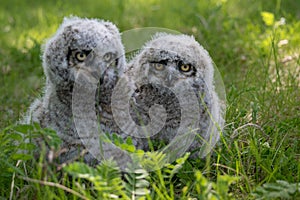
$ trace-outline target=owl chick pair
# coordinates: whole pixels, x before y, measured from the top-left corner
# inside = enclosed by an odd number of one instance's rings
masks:
[[[149,141],[162,141],[167,144],[165,152],[173,152],[177,155],[185,151],[200,151],[197,155],[204,157],[219,139],[219,132],[216,128],[215,123],[221,128],[224,122],[221,111],[222,106],[214,87],[213,76],[214,70],[212,62],[207,52],[191,36],[181,35],[158,34],[142,48],[138,54],[126,65],[125,52],[117,26],[109,22],[95,19],[82,19],[77,17],[65,18],[55,34],[45,44],[43,54],[43,67],[46,78],[45,92],[42,97],[35,100],[31,106],[25,119],[25,123],[37,122],[43,127],[47,127],[55,130],[62,141],[61,147],[66,151],[59,156],[60,162],[66,162],[75,158],[85,149],[87,144],[91,148],[99,145],[99,138],[93,134],[89,134],[89,129],[98,130],[109,134],[116,133],[125,140],[130,134],[137,148],[149,150]],[[107,146],[104,150],[107,156],[116,159],[124,159],[122,152],[112,146]],[[90,151],[84,155],[84,161],[90,164],[98,161]],[[78,133],[79,129],[86,133],[83,135]],[[93,123],[88,122],[98,122],[99,127]]]

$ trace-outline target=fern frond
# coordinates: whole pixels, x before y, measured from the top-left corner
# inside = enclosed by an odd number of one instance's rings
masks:
[[[92,185],[89,190],[94,190],[96,193],[96,199],[117,199],[121,198],[126,199],[130,199],[126,194],[124,190],[124,184],[122,180],[120,170],[116,166],[116,164],[110,161],[104,161],[95,169],[83,163],[74,163],[67,165],[64,169],[66,172],[77,178],[88,180]],[[77,184],[81,182],[77,181]]]
[[[128,168],[127,171],[129,172],[124,175],[126,181],[125,184],[126,191],[128,196],[130,196],[132,200],[137,199],[143,198],[150,193],[150,192],[148,188],[150,184],[147,179],[149,175],[147,171],[141,168],[137,169],[135,169],[133,165]]]
[[[267,199],[296,199],[300,198],[300,183],[290,183],[282,180],[278,180],[274,183],[266,183],[262,186],[258,187],[253,194],[253,196],[257,199],[262,199],[260,200]]]

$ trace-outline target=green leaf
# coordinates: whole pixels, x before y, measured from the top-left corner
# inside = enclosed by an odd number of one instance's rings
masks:
[[[262,186],[258,187],[253,194],[254,197],[262,199],[270,198],[268,199],[280,198],[289,199],[293,197],[297,192],[300,193],[299,185],[300,183],[290,183],[282,180],[278,180],[274,183],[266,183]]]
[[[274,23],[274,14],[269,12],[261,12],[261,15],[264,22],[267,26],[272,26]]]
[[[135,146],[134,145],[130,145],[126,143],[124,143],[119,146],[124,150],[131,152],[135,152]]]
[[[17,160],[25,160],[23,161],[28,160],[29,160],[33,158],[33,156],[28,154],[18,153],[16,153],[12,155],[12,159]]]
[[[23,138],[20,134],[16,133],[12,133],[8,135],[10,136],[10,138],[14,140],[19,141],[23,140]]]
[[[148,187],[150,184],[147,180],[143,179],[141,180],[137,180],[136,185],[136,187],[140,188],[143,187]]]
[[[18,148],[24,150],[33,150],[37,148],[36,145],[35,145],[31,143],[23,143],[19,145]]]
[[[133,172],[137,175],[136,178],[137,179],[142,179],[148,177],[148,175],[149,175],[147,171],[143,169],[138,169]]]
[[[94,175],[96,174],[96,170],[83,163],[77,162],[73,162],[75,163],[72,163],[68,165],[63,168],[66,172],[76,177],[77,177],[83,174],[87,174]]]
[[[114,133],[113,132],[112,137],[113,143],[118,146],[122,143],[119,141],[121,141],[118,135]]]
[[[149,175],[147,171],[141,168],[137,169],[135,169],[134,165],[130,165],[128,171],[130,171],[129,173],[125,174],[125,180],[126,178],[125,186],[128,196],[134,197],[143,196],[148,194],[151,192],[146,188],[148,188],[150,184],[150,183],[145,179],[149,177]]]
[[[240,179],[237,177],[235,177],[227,175],[218,175],[217,180],[217,184],[215,185],[217,193],[224,199],[229,196],[228,192],[229,190],[229,186],[234,182]]]
[[[139,195],[139,196],[148,194],[151,192],[145,188],[139,188],[135,190],[134,193],[135,195]]]
[[[126,140],[126,144],[131,145],[133,145],[132,138],[130,137],[129,136]]]
[[[13,127],[13,131],[14,130],[20,133],[27,134],[29,133],[27,132],[33,131],[33,126],[31,125],[23,124],[19,124],[21,125],[17,125]]]

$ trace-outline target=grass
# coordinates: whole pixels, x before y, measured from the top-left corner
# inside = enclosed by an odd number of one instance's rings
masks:
[[[100,1],[87,0],[53,1],[33,1],[1,0],[0,15],[0,124],[1,129],[0,140],[0,199],[7,199],[13,190],[12,199],[80,199],[77,194],[83,195],[87,199],[113,197],[112,191],[126,199],[144,198],[149,199],[186,199],[190,198],[207,199],[217,198],[221,199],[288,198],[295,199],[300,197],[299,185],[300,181],[300,95],[299,91],[300,81],[300,2],[291,0],[253,1],[224,0],[200,1],[167,1],[152,0],[147,2],[130,0]],[[26,111],[33,100],[41,94],[44,80],[40,57],[40,48],[44,40],[55,32],[63,17],[71,14],[83,17],[101,18],[112,21],[123,31],[134,28],[151,26],[168,28],[192,35],[209,51],[223,78],[227,94],[226,126],[221,140],[213,155],[205,160],[187,160],[179,161],[150,174],[134,173],[122,180],[118,170],[107,169],[105,164],[96,169],[89,168],[81,163],[76,163],[61,170],[55,163],[48,163],[44,157],[37,161],[25,156],[26,161],[16,166],[19,155],[14,141],[20,140],[16,132],[25,134],[28,132],[49,134],[49,130],[43,130],[36,127],[14,127],[15,123]],[[101,184],[106,184],[117,189],[101,189]],[[77,193],[68,192],[64,187],[70,188]],[[153,155],[153,160],[159,159],[161,155]],[[83,176],[84,172],[90,174],[88,178]],[[13,179],[14,189],[10,188]]]

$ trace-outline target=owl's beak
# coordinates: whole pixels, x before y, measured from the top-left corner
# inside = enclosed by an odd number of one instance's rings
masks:
[[[169,87],[173,87],[175,82],[176,82],[177,78],[172,75],[173,74],[168,74],[166,78],[166,86]]]

